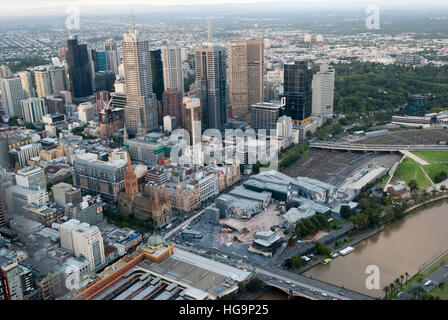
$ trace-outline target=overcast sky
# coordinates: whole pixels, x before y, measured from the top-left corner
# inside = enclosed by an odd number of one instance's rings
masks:
[[[148,8],[154,11],[161,10],[166,11],[172,6],[208,5],[206,6],[217,4],[223,5],[228,4],[245,4],[268,3],[285,6],[289,3],[300,4],[305,8],[320,9],[353,9],[369,5],[377,5],[383,8],[399,8],[406,9],[443,7],[448,8],[448,0],[338,0],[0,0],[0,16],[20,15],[65,14],[65,10],[72,5],[77,5],[82,12],[87,14],[96,13],[101,13],[100,8],[109,13],[123,13],[123,9],[134,7],[138,9]]]

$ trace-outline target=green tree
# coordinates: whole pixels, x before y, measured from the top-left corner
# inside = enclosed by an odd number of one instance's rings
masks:
[[[340,213],[343,218],[346,219],[350,218],[350,217],[352,214],[350,207],[351,206],[346,205],[342,205],[340,209]]]

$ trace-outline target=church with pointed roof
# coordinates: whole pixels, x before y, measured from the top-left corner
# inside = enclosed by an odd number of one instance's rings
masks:
[[[164,187],[163,196],[159,200],[159,191],[152,194],[142,191],[139,187],[136,175],[132,166],[130,156],[128,153],[128,160],[125,178],[125,190],[121,192],[118,198],[119,209],[122,214],[126,216],[133,214],[137,219],[146,220],[152,218],[155,226],[160,226],[172,220],[172,205],[167,193],[166,187]]]

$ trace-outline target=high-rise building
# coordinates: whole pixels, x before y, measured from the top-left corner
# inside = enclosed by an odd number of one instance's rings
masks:
[[[92,103],[88,102],[84,102],[86,103],[81,103],[78,107],[78,119],[83,122],[93,121],[95,118],[95,108]]]
[[[155,49],[157,50],[152,50],[150,51],[151,59],[151,70],[153,87],[153,91],[156,95],[156,99],[159,101],[163,100],[162,99],[162,95],[165,89],[164,84],[164,73],[161,53],[161,49]]]
[[[64,106],[65,106],[64,100],[55,96],[44,96],[43,99],[47,108],[47,112],[51,114],[55,113],[64,114],[65,110]]]
[[[419,94],[417,95],[413,95],[408,99],[406,109],[406,115],[413,116],[424,116],[426,111],[426,106],[427,100],[426,96],[424,96]]]
[[[335,70],[331,67],[326,64],[322,64],[320,67],[320,71],[316,73],[313,77],[312,86],[312,113],[317,114],[333,114],[334,96],[334,92]]]
[[[16,176],[15,175],[17,185],[30,189],[39,189],[46,190],[47,186],[46,179],[44,171],[41,167],[34,166],[30,166],[21,169],[17,171]]]
[[[182,61],[181,52],[181,48],[173,46],[162,46],[162,56],[163,72],[164,86],[165,90],[169,89],[178,89],[183,95],[184,89],[184,82]]]
[[[184,97],[182,104],[182,124],[184,129],[189,133],[190,137],[191,145],[195,145],[201,142],[201,110],[200,99],[194,98]]]
[[[1,276],[0,280],[5,283],[5,292],[6,300],[23,300],[24,296],[22,286],[19,270],[19,266],[18,262],[14,259],[10,259],[4,256],[0,256],[0,268]]]
[[[113,72],[117,75],[119,74],[118,69],[118,68],[121,63],[119,53],[116,42],[112,39],[107,39],[109,40],[106,40],[104,45],[107,59],[107,69],[112,72]]]
[[[293,120],[293,124],[300,125],[308,122],[312,112],[312,70],[307,60],[302,59],[294,61],[294,64],[285,64],[284,69],[284,91],[283,96],[285,99],[285,111],[284,115],[290,116]]]
[[[42,117],[48,113],[46,104],[45,103],[44,99],[38,98],[29,98],[21,101],[23,120],[26,122],[34,124],[34,123],[42,121]]]
[[[109,71],[100,71],[95,73],[95,81],[94,79],[95,86],[95,90],[96,92],[103,91],[107,91],[109,92],[113,91],[116,78],[115,74],[113,72]]]
[[[71,35],[67,42],[68,47],[67,54],[67,62],[69,74],[71,91],[74,97],[83,97],[91,95],[93,90],[92,85],[92,69],[89,60],[89,56],[88,49],[86,44],[80,45],[78,43],[78,39],[76,35]]]
[[[41,66],[34,69],[34,73],[35,81],[36,85],[37,97],[41,98],[42,97],[51,95],[56,92],[61,91],[67,90],[67,81],[66,70],[64,67],[52,66]]]
[[[231,110],[231,115],[243,120],[248,113],[249,107],[264,100],[263,85],[264,48],[264,41],[261,39],[256,39],[252,40],[239,40],[228,43],[228,53],[229,65],[228,69],[229,91],[229,103]]]
[[[276,130],[277,122],[281,112],[281,105],[277,103],[272,103],[264,102],[262,103],[258,103],[251,106],[251,125],[253,129],[257,131],[261,129],[265,129],[267,135],[270,135],[270,130]]]
[[[21,79],[22,85],[23,90],[27,93],[27,98],[36,96],[36,92],[33,86],[32,80],[32,76],[31,72],[27,71],[21,71],[23,72],[19,72],[18,74]]]
[[[5,226],[6,224],[6,213],[5,202],[3,200],[3,194],[0,194],[0,228]]]
[[[165,90],[162,96],[162,115],[163,117],[168,115],[176,117],[181,123],[182,119],[182,103],[183,93],[179,91],[180,90],[174,88],[170,88],[170,89]]]
[[[1,65],[0,68],[0,78],[4,78],[11,77],[12,75],[11,71],[8,66],[4,65]]]
[[[196,84],[198,95],[200,99],[202,120],[202,129],[205,130],[210,128],[214,128],[221,130],[223,126],[227,121],[227,96],[226,63],[226,48],[212,43],[205,43],[195,50]]]
[[[70,251],[73,252],[76,257],[83,255],[89,262],[89,267],[91,271],[105,263],[104,242],[99,228],[95,226],[91,226],[87,223],[82,223],[76,219],[72,219],[59,226],[60,239],[61,243],[61,247]]]
[[[97,50],[92,48],[91,53],[92,60],[94,64],[94,70],[95,72],[106,71],[108,70],[108,66],[107,55],[106,51]]]
[[[133,23],[128,34],[124,34],[124,38],[122,42],[123,57],[123,61],[126,83],[126,92],[127,104],[125,108],[125,120],[127,133],[131,135],[142,135],[147,132],[158,128],[158,115],[155,95],[152,88],[151,60],[150,55],[149,42],[146,40],[139,39]]]
[[[23,90],[21,78],[17,76],[11,76],[13,77],[0,78],[0,90],[2,93],[2,109],[4,114],[14,116],[22,117],[21,100],[26,99],[26,92]]]

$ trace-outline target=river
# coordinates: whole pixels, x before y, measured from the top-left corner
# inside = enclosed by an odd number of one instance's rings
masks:
[[[321,264],[303,273],[314,278],[353,290],[374,297],[384,297],[383,287],[388,285],[407,271],[411,277],[416,274],[421,266],[448,248],[448,201],[444,201],[423,209],[400,221],[387,226],[384,231],[369,238],[354,246],[355,251],[346,256],[339,256],[326,266]],[[375,265],[379,267],[380,273],[380,289],[367,289],[366,284],[367,275],[366,268],[370,265]]]

